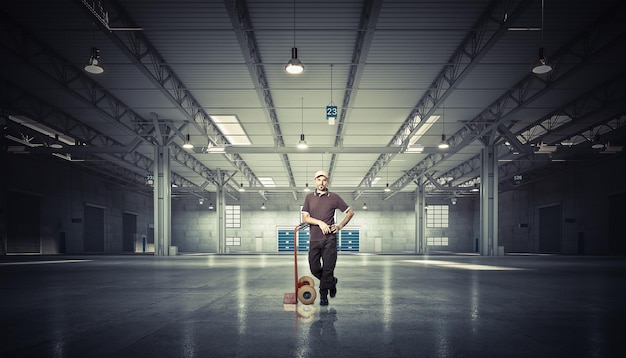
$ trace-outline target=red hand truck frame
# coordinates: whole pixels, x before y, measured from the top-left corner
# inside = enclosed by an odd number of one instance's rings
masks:
[[[310,225],[306,223],[301,223],[294,228],[294,265],[295,291],[292,293],[285,293],[283,303],[288,304],[297,304],[298,301],[305,305],[310,305],[316,300],[316,292],[314,288],[314,282],[313,278],[309,276],[305,276],[298,278],[298,264],[297,260],[298,238],[298,232],[307,228]]]

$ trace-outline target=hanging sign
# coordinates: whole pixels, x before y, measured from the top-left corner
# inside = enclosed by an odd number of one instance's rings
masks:
[[[326,106],[326,118],[328,122],[328,125],[334,125],[337,117],[337,106],[331,105],[333,106],[328,105],[330,106]]]

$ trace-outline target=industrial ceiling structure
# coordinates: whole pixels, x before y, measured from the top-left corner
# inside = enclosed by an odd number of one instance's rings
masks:
[[[146,177],[154,172],[155,146],[170,146],[173,193],[205,196],[224,185],[229,196],[238,199],[241,186],[268,199],[299,196],[319,168],[330,172],[332,190],[351,193],[353,199],[374,195],[383,199],[423,186],[429,195],[472,195],[471,189],[480,184],[482,149],[493,148],[498,157],[498,178],[504,191],[516,175],[529,182],[571,166],[623,155],[626,102],[626,7],[624,1],[510,0],[345,0],[341,1],[237,0],[78,0],[36,1],[3,1],[0,7],[0,104],[6,150],[17,155],[38,155],[65,162],[130,189],[147,192]],[[305,65],[301,74],[286,73],[287,62]],[[546,74],[532,71],[541,56]],[[297,148],[304,141],[309,148]],[[443,141],[450,147],[438,148]]]

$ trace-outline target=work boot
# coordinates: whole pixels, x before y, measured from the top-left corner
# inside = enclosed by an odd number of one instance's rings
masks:
[[[333,298],[335,297],[337,292],[337,288],[336,286],[338,282],[338,279],[336,278],[334,278],[334,284],[332,288],[330,290],[330,297]]]
[[[321,289],[319,290],[320,294],[320,306],[327,306],[329,303],[327,295],[328,295],[328,289]]]

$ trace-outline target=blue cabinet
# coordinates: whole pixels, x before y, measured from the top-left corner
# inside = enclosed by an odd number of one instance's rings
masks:
[[[337,234],[337,250],[347,252],[360,252],[360,230],[357,228],[345,228]],[[278,247],[278,252],[293,252],[294,248],[294,229],[285,227],[277,227]],[[307,229],[298,231],[298,252],[308,252],[310,239],[310,232],[308,228]]]
[[[294,228],[281,228],[277,228],[278,246],[278,252],[294,252]],[[305,229],[298,232],[298,252],[308,252],[309,246],[309,230]]]
[[[359,252],[360,238],[360,230],[357,228],[345,228],[339,233],[338,240],[338,251],[351,252]]]

